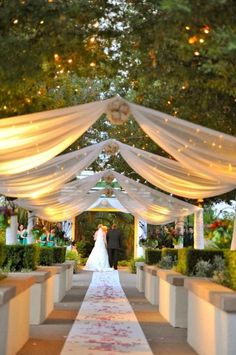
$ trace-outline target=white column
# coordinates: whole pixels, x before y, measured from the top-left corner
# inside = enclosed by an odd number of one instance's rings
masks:
[[[71,219],[71,239],[72,241],[75,240],[75,228],[76,218],[75,217]]]
[[[17,215],[14,215],[10,217],[10,225],[6,230],[6,244],[8,245],[15,244],[17,243],[17,239],[16,235],[17,235],[18,226]]]
[[[28,225],[27,229],[28,235],[28,244],[31,244],[35,242],[32,234],[31,231],[34,225],[34,222],[35,216],[33,212],[28,211]]]
[[[200,209],[194,213],[194,249],[204,249],[204,228],[203,213],[203,209]]]
[[[183,235],[184,233],[184,225],[185,217],[181,216],[177,218],[175,222],[175,229],[179,229],[180,233],[180,235]]]
[[[236,250],[236,211],[235,211],[234,226],[232,239],[231,244],[231,248],[229,249],[233,250]]]
[[[135,217],[134,220],[134,258],[136,258],[144,256],[143,249],[139,244],[139,240],[142,239],[146,239],[147,237],[147,226],[146,222],[144,222]]]

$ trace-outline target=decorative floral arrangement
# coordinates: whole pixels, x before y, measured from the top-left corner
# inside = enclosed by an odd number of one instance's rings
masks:
[[[210,224],[206,226],[205,233],[206,238],[215,246],[218,248],[230,248],[233,231],[233,221],[229,219],[225,219],[223,220],[216,220],[214,221]]]
[[[108,143],[104,148],[104,152],[109,155],[115,155],[119,150],[119,145],[117,143],[113,142],[112,143]]]
[[[114,175],[112,173],[108,173],[104,175],[103,178],[104,181],[109,184],[110,182],[111,184],[114,179]]]
[[[107,117],[111,123],[117,125],[121,125],[127,121],[129,117],[130,113],[130,109],[128,105],[122,100],[118,98],[116,99],[108,105],[106,113],[107,115]]]
[[[113,189],[109,188],[107,188],[104,190],[104,194],[107,196],[105,197],[111,197],[113,194]]]

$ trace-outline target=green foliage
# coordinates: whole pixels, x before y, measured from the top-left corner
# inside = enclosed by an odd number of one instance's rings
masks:
[[[6,256],[4,252],[4,243],[0,242],[0,268],[1,268],[4,262]]]
[[[236,291],[236,251],[234,250],[228,250],[224,252],[225,257],[226,261],[226,267],[228,271],[230,283],[230,287],[234,290]]]
[[[118,266],[122,266],[125,267],[129,265],[129,261],[127,260],[119,260],[118,262]]]
[[[54,262],[54,252],[52,247],[41,247],[40,250],[39,265],[45,266],[49,266],[53,264]]]
[[[39,258],[39,250],[38,246],[34,245],[5,245],[4,248],[5,259],[2,265],[2,268],[12,272],[26,270],[35,270],[37,266]]]
[[[168,255],[172,256],[172,258],[177,260],[178,258],[178,249],[170,248],[163,248],[161,249],[162,257],[163,259],[163,257]]]
[[[161,250],[157,249],[146,249],[145,252],[145,260],[146,264],[151,265],[157,264],[161,259]]]
[[[178,249],[178,260],[176,268],[176,271],[186,275],[194,275],[194,270],[195,266],[200,259],[204,261],[208,261],[213,264],[213,260],[216,254],[223,257],[223,253],[224,254],[222,250],[204,250],[190,249],[184,248],[182,249]]]
[[[73,267],[74,273],[78,273],[79,269],[80,259],[78,252],[75,250],[67,250],[66,253],[66,260],[69,260],[74,261],[74,265]]]
[[[53,263],[63,263],[65,262],[66,252],[66,247],[51,247],[53,250]]]
[[[176,256],[170,255],[171,254],[163,256],[162,257],[159,263],[158,262],[158,267],[164,269],[171,269],[176,265],[177,261],[177,260]]]
[[[210,245],[215,245],[215,247],[221,249],[225,249],[230,248],[233,232],[233,220],[229,219],[225,219],[223,220],[217,219],[219,220],[215,220],[210,224],[205,227],[205,236],[208,241],[209,241]]]
[[[128,264],[129,268],[129,271],[134,274],[136,274],[136,262],[145,262],[145,258],[143,257],[138,257],[140,258],[131,259]]]
[[[78,252],[81,256],[83,258],[84,258],[88,257],[91,252],[93,248],[93,246],[92,242],[84,240],[82,240],[76,243],[76,247]]]

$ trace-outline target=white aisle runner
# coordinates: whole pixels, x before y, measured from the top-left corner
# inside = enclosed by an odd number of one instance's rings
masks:
[[[109,355],[128,354],[151,355],[153,354],[147,342],[142,330],[132,309],[120,285],[118,271],[111,272],[94,272],[92,280],[76,319],[73,325],[62,350],[61,355],[69,355],[73,354],[84,355],[105,354]]]

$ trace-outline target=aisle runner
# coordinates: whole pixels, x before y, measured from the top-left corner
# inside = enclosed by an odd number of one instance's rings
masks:
[[[94,272],[92,280],[79,312],[65,343],[61,355],[75,354],[82,355],[104,354],[115,355],[128,353],[138,355],[151,355],[152,353],[141,328],[133,311],[121,287],[119,280],[119,276],[117,271],[111,272]]]

